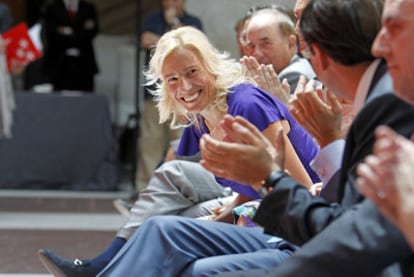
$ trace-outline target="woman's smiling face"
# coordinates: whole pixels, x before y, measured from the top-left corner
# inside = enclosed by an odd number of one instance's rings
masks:
[[[179,103],[190,113],[198,113],[205,109],[212,101],[216,95],[215,76],[206,70],[206,69],[196,54],[192,51],[188,49],[180,47],[172,52],[170,55],[165,58],[162,69],[162,77],[165,89],[169,96],[170,97]]]

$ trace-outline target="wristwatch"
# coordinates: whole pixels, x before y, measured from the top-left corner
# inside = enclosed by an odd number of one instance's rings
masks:
[[[281,170],[276,170],[278,171],[273,171],[260,183],[262,183],[262,187],[258,192],[259,194],[262,198],[266,196],[274,187],[278,181],[284,177],[289,176],[285,171]]]

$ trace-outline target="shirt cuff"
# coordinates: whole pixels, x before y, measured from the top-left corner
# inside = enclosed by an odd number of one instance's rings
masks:
[[[335,173],[335,172],[339,170],[341,165],[343,154],[345,146],[345,140],[341,139],[338,139],[329,144],[320,150],[320,151],[313,161],[309,164],[312,168],[318,175],[322,179],[324,187],[330,179]]]

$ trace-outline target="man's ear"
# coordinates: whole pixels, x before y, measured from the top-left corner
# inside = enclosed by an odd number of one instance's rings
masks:
[[[295,35],[290,35],[288,41],[289,45],[289,49],[294,49],[295,53],[297,52],[298,43],[297,36]]]
[[[325,70],[327,69],[330,63],[330,59],[328,55],[317,45],[316,44],[312,44],[310,47],[310,51],[312,52],[313,58],[312,57],[313,63],[316,63],[317,62],[320,68],[320,69]]]

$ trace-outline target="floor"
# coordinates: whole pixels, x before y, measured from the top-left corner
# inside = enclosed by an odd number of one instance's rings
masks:
[[[84,192],[62,191],[36,191],[14,190],[0,190],[0,248],[2,252],[0,258],[0,277],[38,277],[50,276],[41,263],[37,256],[38,248],[49,248],[65,258],[79,258],[92,257],[103,250],[113,239],[116,231],[126,219],[115,210],[112,203],[113,199],[130,197],[128,192]]]

